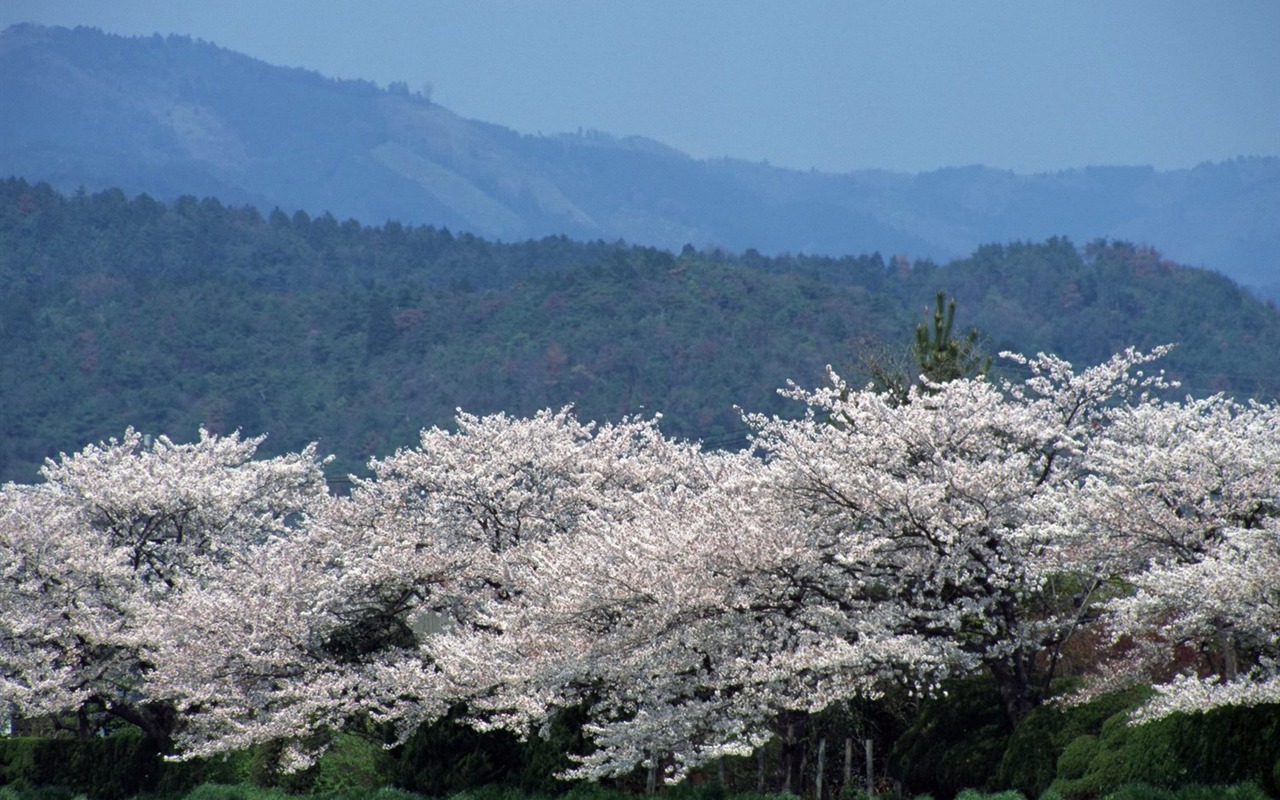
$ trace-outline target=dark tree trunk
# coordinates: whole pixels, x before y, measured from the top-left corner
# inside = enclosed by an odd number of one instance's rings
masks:
[[[988,661],[987,666],[993,677],[1001,697],[1006,716],[1012,727],[1016,727],[1026,715],[1042,701],[1043,697],[1037,681],[1034,666],[1034,653],[1027,649],[1021,648],[1001,659]]]
[[[803,767],[802,727],[806,716],[801,712],[790,711],[783,714],[781,720],[782,739],[781,756],[782,783],[781,792],[798,795],[802,791],[801,782]]]
[[[82,741],[86,740],[92,737],[93,731],[89,719],[88,711],[86,707],[82,706],[77,711],[77,738]]]
[[[172,751],[173,735],[177,726],[177,713],[173,707],[164,703],[149,703],[141,706],[123,705],[110,707],[110,713],[119,718],[137,726],[154,745],[159,753],[168,754]]]

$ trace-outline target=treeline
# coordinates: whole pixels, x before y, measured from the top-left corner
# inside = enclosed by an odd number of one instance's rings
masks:
[[[315,450],[257,460],[255,440],[206,436],[191,445],[130,434],[46,465],[41,484],[0,486],[0,563],[6,563],[7,614],[0,618],[0,666],[23,733],[47,736],[0,741],[0,782],[68,786],[102,797],[213,780],[327,790],[340,774],[437,795],[489,783],[555,792],[551,776],[576,756],[571,776],[656,791],[661,774],[736,791],[774,787],[806,797],[856,796],[855,745],[872,740],[874,774],[943,798],[974,785],[1083,800],[1135,780],[1167,787],[1248,780],[1276,790],[1276,538],[1277,407],[1215,398],[1168,403],[1147,395],[1154,356],[1130,352],[1078,374],[1052,356],[1027,363],[1036,377],[1003,393],[981,378],[922,384],[898,398],[841,384],[791,394],[814,412],[792,421],[749,415],[763,459],[666,440],[648,420],[595,428],[563,412],[527,418],[459,416],[457,433],[436,432],[374,465],[375,478],[343,498],[329,495]],[[458,728],[458,720],[547,737],[526,744]],[[915,353],[951,353],[950,366],[970,363],[963,345],[943,335]],[[206,761],[162,769],[155,755],[174,746]],[[150,741],[93,735],[127,721]],[[1057,704],[1093,677],[1091,702]],[[283,774],[329,744],[320,761],[294,777]],[[944,381],[948,364],[922,358],[924,370]],[[138,767],[97,770],[95,759]],[[423,626],[424,613],[451,623]],[[47,735],[76,733],[79,745]]]
[[[128,425],[190,439],[201,424],[215,431],[271,432],[265,452],[287,452],[318,436],[323,450],[336,454],[335,474],[359,470],[366,458],[412,442],[421,427],[449,424],[455,408],[528,414],[539,408],[574,403],[582,416],[599,420],[661,410],[666,432],[725,447],[740,443],[743,429],[734,404],[784,414],[789,408],[774,392],[789,379],[812,385],[828,363],[847,371],[864,355],[900,348],[940,288],[960,299],[962,324],[981,328],[988,350],[1051,351],[1077,361],[1098,362],[1122,346],[1180,343],[1165,367],[1190,391],[1272,399],[1280,393],[1280,315],[1219,275],[1171,264],[1152,249],[1101,241],[1079,248],[1065,239],[991,246],[949,266],[875,254],[838,258],[659,250],[614,243],[547,239],[504,245],[427,226],[367,226],[326,215],[286,214],[185,196],[170,205],[116,191],[64,196],[44,185],[10,178],[0,185],[0,479],[30,481],[43,458],[118,433]]]
[[[784,743],[774,739],[753,757],[728,757],[684,782],[661,789],[667,800],[763,800],[814,796],[820,774],[830,797],[864,798],[863,736],[881,741],[900,736],[900,746],[874,756],[875,785],[887,796],[948,798],[968,788],[1000,793],[988,800],[1137,797],[1147,800],[1254,800],[1280,792],[1280,757],[1274,744],[1280,728],[1274,707],[1220,709],[1197,717],[1182,715],[1138,728],[1124,724],[1134,692],[1111,695],[1081,706],[1040,708],[1012,732],[1003,722],[993,688],[982,681],[950,684],[949,696],[909,705],[887,702],[870,705],[853,702],[805,720],[799,745],[809,760],[804,783],[795,794],[763,794],[759,787],[776,790]],[[296,774],[279,771],[279,746],[258,746],[221,758],[182,762],[162,762],[150,742],[129,729],[85,741],[47,735],[0,739],[1,800],[70,800],[85,796],[98,800],[258,800],[281,800],[292,795],[327,800],[416,800],[426,797],[466,800],[624,800],[643,795],[644,772],[602,783],[557,780],[553,773],[569,764],[564,754],[573,733],[558,723],[546,739],[535,735],[522,742],[503,730],[480,734],[450,718],[421,728],[409,742],[387,751],[375,737],[340,735],[317,764]],[[844,737],[856,744],[846,777]],[[820,771],[816,757],[820,741],[827,756]],[[983,800],[971,790],[960,797]]]

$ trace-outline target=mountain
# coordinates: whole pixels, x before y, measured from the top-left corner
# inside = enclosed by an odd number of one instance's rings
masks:
[[[1172,263],[1152,250],[1124,243],[1094,242],[1078,248],[1065,239],[986,246],[948,265],[878,255],[769,257],[685,248],[678,254],[653,248],[555,238],[505,245],[428,226],[364,226],[321,214],[271,212],[185,197],[168,204],[114,190],[65,196],[46,185],[0,178],[0,480],[31,481],[43,458],[121,433],[127,425],[189,441],[202,425],[216,432],[270,433],[264,452],[295,450],[318,438],[339,472],[358,471],[364,459],[412,444],[421,427],[449,425],[455,409],[523,415],[572,403],[581,418],[603,420],[661,411],[664,431],[719,446],[742,444],[744,428],[735,407],[784,416],[801,410],[776,392],[789,380],[816,387],[829,363],[856,380],[861,356],[899,355],[941,288],[959,299],[958,325],[980,327],[987,351],[1051,351],[1081,366],[1101,362],[1122,347],[1179,343],[1160,365],[1191,394],[1225,391],[1270,402],[1280,395],[1280,313],[1221,275]]]
[[[65,191],[117,188],[169,201],[181,195],[215,196],[227,203],[331,214],[368,223],[430,224],[508,242],[553,235],[627,242],[676,249],[689,242],[701,249],[837,255],[875,251],[942,260],[965,256],[987,241],[1041,240],[1058,234],[1086,242],[1099,237],[1154,244],[1175,261],[1216,269],[1265,296],[1280,299],[1280,158],[1248,158],[1161,173],[1147,167],[1093,167],[1051,174],[1023,175],[975,166],[914,175],[869,170],[837,175],[787,170],[727,159],[697,160],[652,140],[595,133],[535,137],[461,117],[396,83],[385,90],[369,82],[328,79],[314,72],[273,66],[185,36],[126,38],[91,30],[15,25],[0,33],[0,175],[47,181]]]

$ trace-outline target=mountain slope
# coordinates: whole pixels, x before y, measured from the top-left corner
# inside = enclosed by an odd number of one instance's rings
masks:
[[[1176,261],[1208,267],[1280,296],[1280,159],[1246,159],[1177,171],[1100,167],[1047,175],[1021,176],[977,166],[914,176],[871,171],[840,175],[798,172],[729,160],[698,161],[652,141],[599,134],[536,137],[465,119],[400,87],[385,91],[368,82],[331,80],[309,71],[276,67],[185,37],[122,38],[83,28],[72,30],[18,24],[0,33],[0,174],[48,181],[65,191],[116,187],[169,200],[183,194],[219,197],[223,202],[329,213],[377,225],[391,218],[409,224],[428,223],[507,242],[550,235],[625,241],[676,249],[685,243],[743,251],[837,254],[877,251],[943,260],[964,255],[986,242],[1065,235],[1081,242],[1104,236],[1154,244]]]
[[[396,223],[373,228],[302,213],[290,215],[185,198],[168,205],[114,191],[65,197],[45,185],[0,179],[0,480],[31,480],[44,457],[119,433],[128,425],[189,440],[201,424],[219,432],[270,433],[268,452],[296,449],[317,438],[341,470],[358,470],[364,458],[413,443],[420,427],[449,424],[455,409],[522,414],[572,403],[583,418],[600,420],[661,411],[665,431],[720,446],[741,443],[742,425],[733,406],[769,413],[800,412],[775,392],[789,379],[816,386],[829,362],[846,374],[859,355],[902,348],[940,288],[960,298],[959,326],[978,325],[990,350],[1053,351],[1079,364],[1097,363],[1121,347],[1180,343],[1161,365],[1196,394],[1221,390],[1269,401],[1280,395],[1280,314],[1219,275],[1170,263],[1153,251],[1119,243],[1095,243],[1079,249],[1066,240],[987,246],[948,266],[873,255],[837,259],[681,252],[558,238],[507,245]]]

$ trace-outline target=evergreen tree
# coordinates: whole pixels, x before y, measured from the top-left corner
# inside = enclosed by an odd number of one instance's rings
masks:
[[[952,337],[956,303],[954,298],[947,302],[945,291],[938,291],[936,298],[936,307],[933,317],[932,332],[926,323],[922,322],[915,328],[915,339],[912,350],[922,378],[927,379],[922,384],[927,390],[930,383],[939,384],[962,378],[978,377],[986,374],[991,365],[991,358],[982,354],[978,345],[979,333],[976,328],[970,328],[963,341]]]
[[[991,367],[991,358],[983,354],[979,345],[980,334],[976,328],[970,328],[962,341],[952,336],[956,306],[954,297],[948,303],[945,291],[938,291],[931,327],[926,320],[916,326],[909,354],[904,356],[883,352],[863,353],[859,359],[859,369],[869,375],[874,388],[890,396],[897,405],[907,404],[911,387],[917,384],[923,392],[934,393],[937,385],[963,378],[973,378],[985,375]]]

